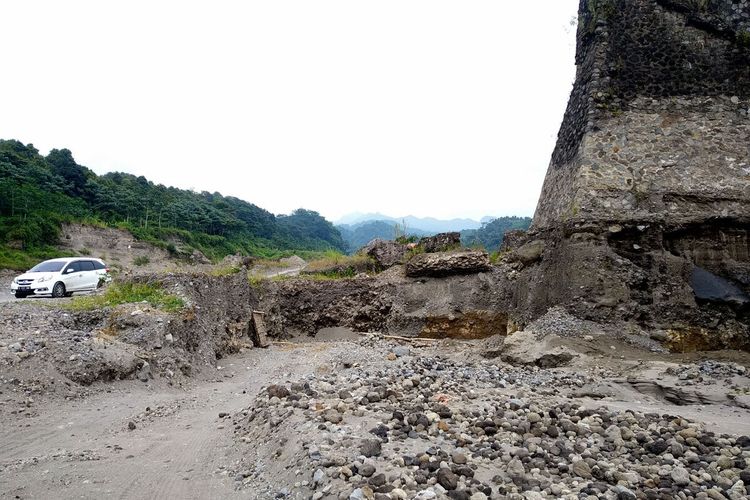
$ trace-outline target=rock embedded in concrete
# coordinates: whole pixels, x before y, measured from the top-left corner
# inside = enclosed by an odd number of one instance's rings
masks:
[[[407,251],[407,246],[395,241],[379,239],[375,239],[362,248],[360,252],[372,258],[380,269],[387,269],[402,263],[404,257]]]
[[[445,233],[440,233],[436,235],[422,238],[419,241],[418,248],[427,253],[434,253],[451,251],[461,247],[461,238],[459,232],[449,232]]]
[[[545,245],[544,240],[535,240],[527,243],[516,249],[508,256],[508,260],[512,262],[517,261],[526,266],[530,265],[542,258],[542,253],[543,255]]]
[[[488,254],[483,251],[459,251],[457,252],[426,253],[414,255],[406,264],[405,271],[407,276],[412,277],[443,277],[452,275],[469,274],[484,272],[491,270],[491,266]]]

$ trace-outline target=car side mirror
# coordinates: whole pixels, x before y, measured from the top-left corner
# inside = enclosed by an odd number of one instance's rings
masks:
[[[76,271],[72,268],[68,268],[65,272],[67,274],[74,272]]]

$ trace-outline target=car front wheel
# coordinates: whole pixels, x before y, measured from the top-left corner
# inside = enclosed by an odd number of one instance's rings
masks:
[[[57,282],[54,286],[52,290],[52,297],[56,298],[60,298],[65,296],[66,291],[65,290],[65,285],[61,282]]]

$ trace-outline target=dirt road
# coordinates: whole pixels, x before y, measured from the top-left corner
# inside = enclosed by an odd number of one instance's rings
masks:
[[[112,385],[111,391],[79,401],[61,402],[55,407],[37,407],[32,403],[26,415],[2,415],[4,424],[0,430],[0,498],[252,498],[252,494],[235,492],[233,479],[224,470],[231,465],[230,451],[233,441],[230,420],[219,418],[219,413],[233,413],[247,406],[261,387],[267,383],[301,375],[329,358],[326,347],[318,347],[313,351],[272,347],[268,350],[254,350],[222,361],[221,379],[200,384],[188,392],[166,387],[155,388],[132,380]],[[136,424],[134,431],[127,428],[130,421]]]

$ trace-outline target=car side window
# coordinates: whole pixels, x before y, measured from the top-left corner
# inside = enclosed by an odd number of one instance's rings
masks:
[[[71,262],[66,268],[66,269],[63,274],[66,274],[74,272],[78,272],[81,270],[80,263],[81,262],[76,261],[75,262]]]
[[[83,261],[79,262],[82,271],[94,271],[94,263],[90,261]]]
[[[100,270],[105,269],[105,268],[104,264],[98,261],[93,261],[93,262],[95,269]]]

